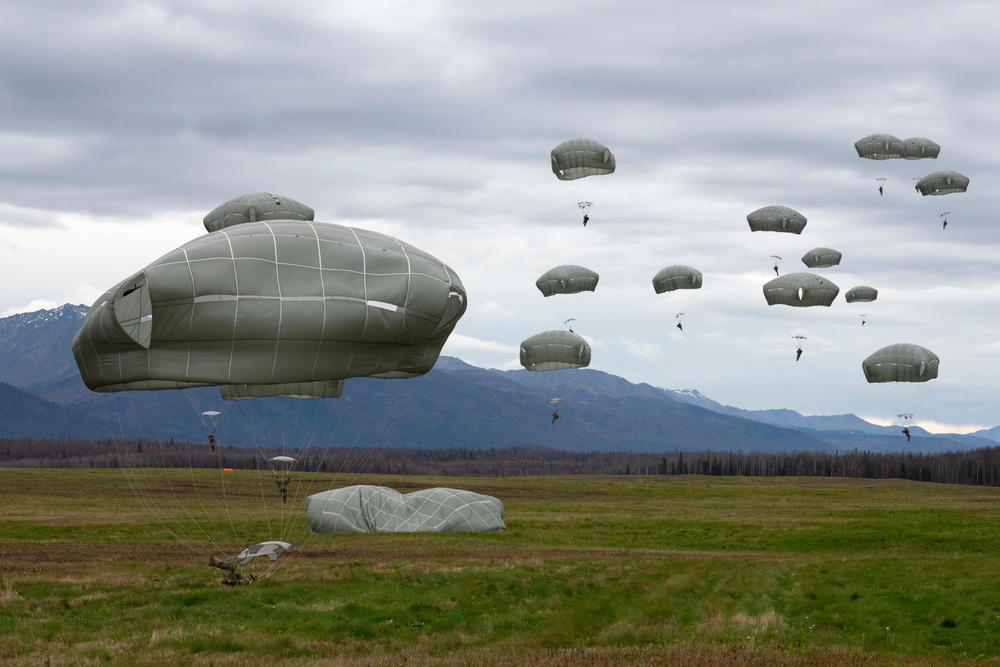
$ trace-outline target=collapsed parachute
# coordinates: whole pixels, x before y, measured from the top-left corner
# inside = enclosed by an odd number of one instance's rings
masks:
[[[822,247],[817,247],[807,252],[800,260],[809,268],[826,268],[839,265],[842,258],[842,253],[834,249]]]
[[[235,225],[251,222],[275,220],[301,220],[310,221],[314,220],[314,210],[290,198],[263,192],[239,196],[217,207],[204,218],[204,225],[207,231],[212,232]]]
[[[591,360],[591,347],[582,337],[572,331],[552,330],[536,334],[524,340],[520,345],[520,364],[529,371],[546,371],[587,367]]]
[[[970,182],[969,177],[954,171],[935,171],[920,179],[915,185],[915,189],[923,196],[936,196],[954,193],[962,193],[966,192]]]
[[[306,519],[313,534],[383,532],[478,532],[505,531],[503,504],[497,498],[465,490],[445,488],[434,488],[403,494],[389,488],[369,485],[357,485],[309,495],[305,500]]]
[[[339,397],[344,379],[356,377],[406,378],[428,372],[466,308],[466,290],[453,270],[427,253],[385,234],[327,223],[275,220],[235,225],[190,241],[108,290],[90,309],[73,341],[73,352],[85,384],[93,391],[106,392],[217,386],[225,398],[270,396]]]

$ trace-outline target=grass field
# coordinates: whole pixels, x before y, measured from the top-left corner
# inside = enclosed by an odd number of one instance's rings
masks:
[[[314,536],[282,561],[272,577],[251,586],[225,587],[199,553],[178,542],[176,526],[195,519],[179,508],[169,522],[149,517],[122,472],[110,470],[3,469],[0,476],[0,665],[499,665],[744,665],[1000,665],[1000,489],[904,482],[806,478],[622,477],[458,478],[384,477],[333,479],[328,486],[365,482],[407,490],[437,486],[466,488],[499,497],[506,508],[507,533]],[[256,512],[230,512],[236,524],[257,522]],[[175,473],[149,471],[153,479]]]

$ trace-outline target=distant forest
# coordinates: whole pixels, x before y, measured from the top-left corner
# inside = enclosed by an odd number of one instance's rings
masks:
[[[308,449],[298,455],[297,469],[324,472],[435,476],[496,477],[552,475],[683,475],[779,477],[796,476],[896,479],[938,483],[1000,486],[1000,446],[940,454],[847,452],[829,453],[814,452],[776,453],[718,451],[649,453],[617,452],[576,452],[536,446],[515,446],[485,449],[463,448],[417,449],[370,447]],[[255,469],[267,466],[266,458],[281,453],[249,448],[221,446],[213,452],[207,444],[163,443],[148,440],[108,441],[25,439],[0,439],[0,467],[85,468],[152,467],[179,467]]]

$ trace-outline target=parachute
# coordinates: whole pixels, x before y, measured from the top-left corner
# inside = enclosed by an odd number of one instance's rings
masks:
[[[911,160],[928,158],[931,159],[936,159],[940,152],[940,146],[931,140],[919,137],[908,138],[903,141],[904,147],[903,158]]]
[[[922,178],[916,183],[915,188],[921,195],[926,196],[930,195],[935,196],[966,192],[970,182],[969,177],[954,171],[935,171]]]
[[[520,364],[529,371],[546,371],[587,367],[591,360],[591,347],[582,337],[572,331],[553,330],[534,334],[520,343]]]
[[[217,386],[226,398],[274,396],[335,397],[341,394],[343,380],[355,377],[402,378],[420,375],[430,370],[466,307],[466,291],[454,271],[427,253],[394,238],[374,232],[327,223],[279,220],[235,225],[188,242],[107,291],[90,309],[73,341],[73,352],[85,385],[97,392]]]
[[[812,312],[815,307],[828,307],[832,304],[839,292],[839,287],[829,280],[810,273],[792,273],[772,279],[763,286],[764,296],[769,306],[790,306],[790,309],[779,309],[783,319],[791,331],[791,336],[800,355],[804,340],[809,337],[813,321]]]
[[[857,286],[848,290],[845,294],[845,299],[847,303],[866,302],[871,302],[876,300],[878,295],[878,290],[875,288],[867,286]]]
[[[308,437],[309,419],[291,405],[326,409],[326,402],[290,400],[340,397],[346,379],[365,377],[390,379],[420,376],[430,370],[466,308],[466,290],[452,269],[429,254],[396,238],[363,229],[287,217],[259,208],[253,203],[256,223],[243,214],[209,215],[220,227],[173,250],[105,292],[91,308],[73,339],[73,353],[84,384],[93,391],[121,396],[116,406],[140,406],[143,419],[156,419],[156,402],[180,395],[187,399],[202,420],[209,420],[212,447],[195,454],[144,444],[143,460],[127,442],[116,443],[122,466],[145,506],[193,550],[211,553],[210,564],[227,571],[226,583],[240,583],[260,577],[236,577],[233,568],[264,554],[272,562],[288,550],[289,532],[300,528],[298,502],[325,464],[323,447],[332,443],[332,434]],[[276,442],[272,434],[257,441],[254,423],[244,426],[252,441],[214,447],[214,425],[225,411],[227,420],[285,417]],[[274,205],[295,209],[297,202],[269,195]],[[172,514],[163,503],[172,493],[182,509]],[[186,461],[189,469],[183,473],[165,470]],[[148,472],[149,459],[161,462],[159,471]],[[222,560],[214,556],[221,549],[233,554]],[[311,209],[298,210],[299,217],[312,217]],[[250,457],[238,453],[241,444],[251,451]],[[303,441],[289,445],[285,433]],[[176,484],[177,474],[185,474],[183,485]],[[234,404],[243,399],[265,399]]]
[[[867,357],[861,364],[867,382],[878,387],[887,406],[895,415],[897,423],[905,428],[909,426],[924,397],[923,384],[938,377],[939,365],[939,357],[928,349],[919,345],[906,343],[896,343],[879,349]]]
[[[609,175],[615,171],[616,165],[615,157],[608,147],[596,140],[584,138],[576,138],[562,142],[551,150],[550,157],[552,171],[561,182],[574,181],[588,177]],[[588,186],[575,186],[569,189],[579,208],[584,211],[584,227],[589,219],[588,208],[593,205],[594,193],[598,188],[592,188]]]
[[[355,485],[310,495],[305,500],[306,519],[312,534],[384,532],[480,532],[505,531],[503,504],[497,498],[465,490],[445,488],[434,488],[403,494],[386,487],[367,485]]]
[[[804,264],[810,268],[826,268],[839,265],[842,258],[842,253],[833,249],[822,247],[817,247],[807,252],[801,259]]]
[[[656,294],[678,290],[693,289],[701,289],[703,276],[701,272],[689,266],[683,265],[672,265],[659,270],[652,279],[653,287]]]
[[[778,266],[792,239],[801,234],[807,223],[807,218],[797,211],[789,207],[781,205],[768,205],[746,215],[751,232],[769,232],[762,235],[756,235],[763,251],[773,260],[775,273],[778,274]]]
[[[575,294],[585,291],[595,292],[600,276],[595,272],[579,265],[561,265],[553,268],[546,272],[536,280],[536,285],[544,297],[548,297],[559,294]]]
[[[612,174],[616,167],[615,157],[608,147],[596,140],[584,138],[577,138],[562,142],[551,150],[551,166],[553,172],[559,180],[569,181],[591,176]]]
[[[236,197],[221,205],[205,216],[203,221],[207,232],[213,232],[235,225],[251,222],[275,220],[301,220],[310,221],[314,220],[314,210],[288,197],[262,192],[257,192]]]
[[[903,158],[906,148],[902,140],[890,134],[873,134],[858,140],[854,144],[859,157],[874,160],[898,159]]]

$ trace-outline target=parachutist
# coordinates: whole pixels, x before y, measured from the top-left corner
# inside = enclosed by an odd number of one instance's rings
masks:
[[[589,221],[589,215],[585,214],[584,213],[583,220],[583,226],[586,227],[586,226]]]
[[[866,321],[864,320],[862,320],[861,323],[862,326],[865,326]]]
[[[676,325],[677,328],[681,331],[683,331],[682,323],[680,322],[679,321]]]
[[[907,426],[902,429],[902,433],[906,436],[908,442],[909,442],[911,438],[911,434]]]
[[[208,441],[213,452],[216,448],[216,439],[213,432],[212,434],[211,431],[208,435]]]
[[[947,227],[948,223],[947,219],[945,219],[944,221],[943,219],[943,224],[942,229],[944,229]]]
[[[554,411],[553,410],[551,423],[554,424],[556,420],[560,419],[559,418],[558,411]]]
[[[211,554],[208,565],[222,570],[224,574],[221,584],[233,586],[234,585],[254,583],[255,579],[252,574],[246,577],[235,571],[238,565],[237,556],[232,556],[224,560],[222,560]]]
[[[773,267],[776,277],[777,276],[779,275],[779,269],[777,264],[776,263]]]
[[[287,487],[290,481],[290,476],[286,476],[283,478],[276,477],[275,481],[282,499],[283,505],[286,501],[287,497]]]
[[[798,361],[802,354],[803,350],[801,347],[796,349],[796,361]]]
[[[880,196],[883,196],[883,188],[880,184],[879,189]]]

